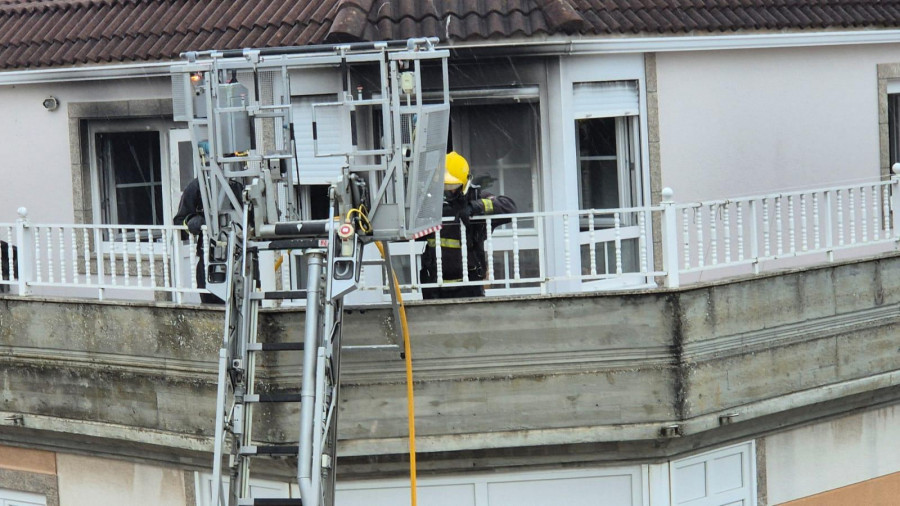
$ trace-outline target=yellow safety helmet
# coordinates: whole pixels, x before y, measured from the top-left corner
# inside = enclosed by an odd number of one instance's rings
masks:
[[[445,160],[445,168],[444,185],[466,185],[469,180],[469,165],[464,157],[454,151],[447,154]]]

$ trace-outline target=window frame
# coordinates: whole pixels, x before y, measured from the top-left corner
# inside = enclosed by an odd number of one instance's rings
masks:
[[[541,141],[541,115],[539,99],[536,86],[527,88],[508,88],[498,89],[492,88],[481,90],[457,90],[450,93],[454,105],[451,109],[451,136],[453,140],[453,149],[462,154],[471,152],[469,138],[455,134],[460,131],[468,131],[468,119],[461,121],[454,114],[454,107],[458,110],[462,107],[476,107],[480,105],[506,105],[531,104],[533,108],[533,115],[531,123],[532,134],[531,167],[531,206],[534,212],[541,212],[543,201],[541,191],[540,179],[542,174]],[[503,174],[500,172],[498,194],[503,194]]]
[[[582,184],[582,162],[586,160],[601,159],[615,159],[617,168],[617,180],[619,201],[616,208],[640,207],[642,199],[642,182],[637,170],[640,164],[640,154],[639,150],[640,138],[639,126],[640,118],[637,114],[625,116],[600,116],[574,117],[575,139],[575,155],[578,174],[577,182],[578,186],[578,205],[580,210],[595,209],[601,209],[594,207],[585,207],[583,200],[584,196]],[[597,156],[585,157],[581,156],[580,136],[578,130],[580,121],[590,121],[600,119],[615,119],[616,147],[616,153],[614,157],[604,156]],[[614,226],[614,221],[612,217],[599,216],[595,218],[595,225],[604,228],[610,228]],[[633,225],[631,216],[624,216],[622,226],[628,226]]]
[[[116,215],[117,211],[115,207],[115,191],[109,192],[110,188],[101,173],[102,169],[97,153],[97,134],[106,133],[121,133],[143,131],[156,131],[159,137],[160,183],[160,188],[162,203],[162,225],[172,222],[172,211],[170,161],[169,130],[175,128],[174,122],[150,118],[146,119],[130,119],[99,121],[88,121],[86,129],[90,168],[92,209],[92,222],[96,224],[131,226],[135,224],[120,223]],[[104,205],[102,197],[108,193],[112,193],[109,202]]]
[[[0,506],[14,505],[23,504],[39,506],[47,506],[47,495],[33,492],[26,492],[1,488],[0,489]]]

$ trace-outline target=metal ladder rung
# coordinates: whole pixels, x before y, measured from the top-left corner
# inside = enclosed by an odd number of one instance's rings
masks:
[[[300,351],[304,350],[304,342],[291,342],[269,343],[263,343],[257,342],[248,344],[248,351]]]
[[[271,394],[249,394],[244,396],[244,403],[270,403],[293,402],[301,402],[301,395],[298,393],[277,393]]]
[[[279,291],[272,291],[254,292],[250,295],[251,300],[276,300],[299,299],[307,299],[307,290],[281,290]]]
[[[239,506],[254,506],[258,505],[263,506],[302,506],[302,499],[296,498],[268,498],[252,499],[249,498],[245,499],[241,499],[237,502]]]
[[[265,455],[297,455],[299,451],[299,445],[251,445],[249,446],[242,446],[239,452],[242,456]]]
[[[311,238],[298,238],[296,239],[279,239],[268,241],[259,241],[254,243],[248,247],[248,251],[267,251],[288,250],[299,249],[297,250],[317,248],[323,247],[323,240],[327,246],[327,239]]]

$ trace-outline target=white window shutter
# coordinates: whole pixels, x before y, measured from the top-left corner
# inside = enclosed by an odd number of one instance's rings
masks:
[[[313,104],[335,102],[335,96],[307,96],[292,98],[295,139],[299,169],[298,182],[304,185],[329,184],[339,180],[341,168],[346,158],[342,156],[316,156],[316,152],[325,153],[347,152],[349,148],[348,133],[344,126],[344,122],[336,107],[315,107],[317,143],[313,140]]]
[[[617,81],[574,83],[573,90],[573,111],[576,119],[629,116],[635,116],[639,114],[639,102],[638,81],[631,80],[629,81]]]

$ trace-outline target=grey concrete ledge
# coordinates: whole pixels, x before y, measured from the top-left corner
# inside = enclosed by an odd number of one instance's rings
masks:
[[[672,290],[661,289],[607,293],[411,303],[407,308],[412,332],[418,442],[430,470],[463,469],[470,460],[514,466],[560,462],[638,461],[654,459],[900,399],[900,333],[900,255],[890,254],[863,260]],[[182,307],[165,303],[127,303],[0,297],[0,439],[8,444],[54,448],[101,446],[106,454],[195,466],[208,458],[214,414],[215,370],[223,317],[221,307]],[[400,463],[405,450],[406,404],[403,363],[396,352],[349,351],[344,355],[340,415],[341,451],[354,477],[371,472],[371,462]],[[391,313],[386,307],[349,311],[345,318],[345,345],[390,345],[394,340]],[[259,317],[261,342],[297,341],[303,333],[303,310],[264,310]],[[280,354],[260,360],[260,377],[268,390],[295,388],[300,378],[299,356]],[[267,410],[271,424],[258,433],[259,440],[284,441],[294,437],[296,412]],[[677,424],[677,438],[663,438],[661,428]]]

